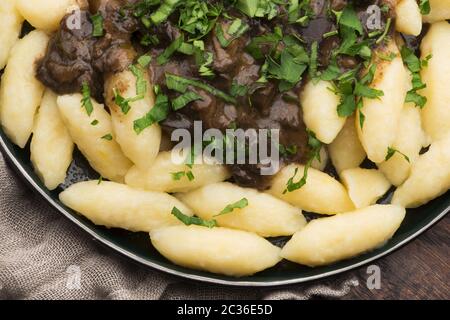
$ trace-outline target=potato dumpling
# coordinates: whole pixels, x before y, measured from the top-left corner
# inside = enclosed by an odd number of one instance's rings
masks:
[[[402,184],[408,177],[410,173],[411,166],[419,156],[422,147],[426,145],[426,137],[421,125],[420,110],[411,103],[406,103],[402,112],[400,119],[396,138],[392,147],[396,150],[404,154],[404,155],[397,152],[387,161],[377,164],[380,170],[393,185],[398,186]],[[408,158],[408,161],[405,157],[405,154]]]
[[[177,196],[180,200],[191,208],[200,217],[206,220],[214,219],[218,222],[219,226],[250,231],[265,237],[271,237],[291,235],[302,228],[306,224],[306,220],[299,209],[288,204],[270,195],[248,188],[243,188],[226,182],[209,185],[185,194],[180,194]],[[232,212],[218,216],[226,206],[236,203],[245,198],[249,204],[241,209],[236,208]]]
[[[363,98],[363,107],[359,110],[356,119],[356,124],[360,140],[370,160],[376,163],[384,162],[388,147],[392,146],[396,136],[398,123],[405,100],[407,92],[411,84],[410,76],[404,65],[398,49],[393,39],[388,45],[379,48],[382,54],[387,55],[395,52],[396,56],[392,61],[383,61],[377,54],[373,54],[374,58],[374,62],[377,66],[375,74],[371,87],[383,91],[383,96],[376,99]],[[365,115],[365,119],[362,129],[360,123],[361,113]]]
[[[0,30],[3,30],[0,33],[0,70],[4,68],[8,60],[10,51],[14,44],[18,41],[22,25],[23,19],[17,10],[15,4],[15,0],[2,0],[0,3]]]
[[[17,4],[17,8],[20,13],[33,27],[47,31],[56,31],[58,28],[63,17],[68,14],[69,9],[77,4],[77,0],[15,0]]]
[[[136,88],[137,77],[130,70],[126,70],[107,77],[105,85],[106,99],[106,103],[111,113],[112,122],[115,135],[117,141],[126,156],[138,167],[144,170],[150,167],[157,157],[161,143],[161,129],[158,124],[154,124],[138,134],[134,129],[134,121],[143,117],[151,110],[154,104],[154,96],[152,88],[150,84],[147,71],[141,71],[146,84],[146,90],[144,96],[136,101],[129,103],[129,109],[125,114],[115,102],[115,93],[126,99],[131,99],[138,95]]]
[[[376,203],[376,201],[382,197],[390,188],[391,184],[381,172],[375,169],[370,169],[354,168],[352,169],[348,169],[341,172],[341,179],[348,191],[350,197],[356,208],[363,208]]]
[[[430,5],[431,9],[430,13],[426,15],[423,15],[422,18],[424,23],[432,23],[445,20],[450,19],[450,0],[429,0]]]
[[[177,192],[185,192],[210,184],[223,181],[229,178],[230,174],[228,170],[225,166],[218,164],[193,164],[191,168],[184,164],[178,164],[172,160],[172,152],[167,151],[159,154],[152,166],[146,170],[142,170],[135,166],[130,169],[125,178],[126,184],[136,188],[141,188],[147,190],[159,191],[172,193]],[[186,174],[192,173],[191,178]],[[180,176],[176,177],[177,173]]]
[[[422,69],[421,74],[423,82],[427,84],[426,88],[420,91],[428,100],[426,105],[421,111],[423,126],[426,133],[434,140],[442,139],[450,130],[450,91],[448,87],[450,82],[450,23],[443,21],[432,25],[421,43],[421,50],[422,60],[432,54],[432,58],[428,61],[428,66]]]
[[[191,225],[193,226],[175,226],[153,230],[150,234],[151,241],[154,247],[165,257],[174,263],[185,267],[238,277],[242,276],[251,275],[276,265],[281,259],[279,255],[280,249],[261,237],[253,233],[225,228],[209,228]]]
[[[59,184],[64,183],[67,170],[72,161],[72,156],[74,144],[70,135],[61,118],[56,101],[57,97],[49,88],[45,92],[37,115],[35,121],[30,149],[31,153],[31,158],[35,171],[48,189],[52,190],[57,188]]]
[[[410,176],[403,185],[398,188],[394,194],[392,203],[401,205],[410,208],[418,207],[445,193],[450,187],[450,133],[446,137],[433,143],[430,147],[429,151],[419,157],[412,167]]]
[[[350,258],[376,248],[382,245],[391,238],[399,227],[405,216],[405,209],[399,206],[393,205],[376,205],[362,209],[359,209],[355,211],[341,214],[331,217],[322,218],[311,221],[305,228],[295,234],[289,242],[282,248],[281,256],[286,259],[300,264],[313,267],[330,264],[341,260]]]
[[[320,81],[316,83],[309,81],[301,92],[300,97],[301,104],[303,111],[303,118],[307,127],[315,133],[318,139],[324,143],[328,144],[332,142],[345,124],[346,117],[340,117],[337,112],[337,108],[340,102],[340,97],[330,90],[334,87],[330,82],[324,81]]]
[[[415,0],[399,0],[395,8],[396,18],[396,30],[405,34],[417,36],[421,33],[422,27],[422,18],[418,4]]]
[[[154,229],[168,226],[181,224],[181,222],[170,213],[175,206],[185,214],[191,216],[193,212],[174,197],[165,193],[136,190],[124,185],[107,181],[89,181],[74,184],[60,194],[59,197],[62,203],[84,216],[97,225],[101,225],[111,228],[120,228],[135,232],[149,232]]]
[[[366,153],[359,140],[355,124],[355,118],[353,116],[348,118],[345,125],[334,141],[327,147],[330,154],[331,160],[335,168],[338,173],[346,169],[359,167],[366,157]]]
[[[16,43],[12,49],[9,61],[1,80],[0,97],[0,112],[2,127],[12,142],[22,148],[25,147],[31,135],[34,123],[35,114],[41,102],[45,87],[36,79],[34,71],[36,61],[44,56],[48,44],[49,38],[44,32],[36,30],[30,33]]]
[[[82,105],[82,95],[78,94],[60,96],[56,99],[62,119],[68,129],[73,141],[89,162],[92,167],[103,177],[116,182],[123,182],[125,176],[132,164],[130,160],[125,156],[114,138],[111,120],[111,116],[107,113],[102,104],[98,104],[94,99],[91,99],[93,109],[90,115]]]
[[[285,192],[287,185],[289,179],[294,176],[295,170],[298,169],[294,182],[299,181],[303,175],[305,166],[301,165],[289,165],[280,171],[274,178],[272,182],[272,186],[267,192],[285,201],[306,211],[322,214],[334,214],[349,211],[355,208],[344,186],[335,179],[327,174],[312,168],[309,169],[306,183],[303,187],[292,192]]]

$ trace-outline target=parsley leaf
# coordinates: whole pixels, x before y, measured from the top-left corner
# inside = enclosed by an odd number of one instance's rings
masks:
[[[104,34],[103,24],[104,20],[102,15],[100,14],[102,13],[98,13],[96,14],[91,16],[91,20],[93,24],[93,28],[92,35],[94,37],[102,37]]]
[[[156,98],[155,104],[151,110],[143,117],[134,121],[134,129],[137,134],[141,133],[147,128],[166,119],[169,112],[169,100],[167,96],[163,94],[158,94]]]
[[[368,87],[360,82],[356,82],[355,88],[354,90],[354,94],[360,97],[365,97],[370,99],[374,99],[384,95],[383,91]]]
[[[177,51],[179,50],[184,41],[184,37],[181,35],[170,44],[157,58],[156,62],[157,60],[158,65],[163,65],[167,63],[172,55]]]
[[[363,32],[363,29],[360,21],[357,15],[355,10],[349,6],[346,6],[342,12],[340,16],[339,23],[341,26],[345,26],[351,29],[357,31],[361,36]]]
[[[430,0],[420,0],[419,2],[419,6],[421,14],[424,15],[428,15],[431,11],[431,7],[429,1]]]
[[[177,91],[181,93],[185,93],[189,85],[190,86],[196,87],[209,93],[223,100],[228,103],[236,105],[237,102],[235,98],[212,86],[201,81],[185,78],[177,75],[166,73],[165,78],[166,76],[166,84],[168,89]]]
[[[176,207],[174,207],[171,212],[172,216],[173,215],[179,220],[183,223],[188,226],[191,225],[196,225],[211,228],[217,227],[217,221],[215,220],[205,220],[201,219],[201,218],[188,216],[183,213]]]
[[[295,182],[294,180],[298,172],[298,168],[295,169],[294,174],[288,181],[285,189],[283,193],[284,194],[295,191],[301,189],[305,184],[306,186],[308,176],[308,172],[314,160],[316,159],[321,162],[320,152],[322,148],[322,144],[316,137],[315,133],[307,129],[308,137],[308,144],[310,148],[309,158],[307,162],[304,167],[303,175],[299,181]]]
[[[144,68],[148,67],[151,62],[152,58],[150,55],[141,55],[143,56],[139,57],[137,61],[140,66]]]
[[[185,93],[172,100],[172,109],[176,111],[181,109],[191,102],[199,100],[203,100],[203,98],[198,94],[192,91],[189,91]]]
[[[249,199],[243,198],[242,199],[234,203],[228,205],[218,214],[213,217],[215,217],[227,214],[232,212],[236,209],[242,209],[248,206],[249,203],[248,200]]]
[[[87,82],[83,82],[82,87],[82,95],[83,97],[81,101],[82,105],[82,106],[86,111],[89,117],[91,115],[94,109],[93,104],[91,100],[91,94],[89,86]]]
[[[108,141],[112,141],[113,140],[113,136],[111,134],[107,134],[103,136],[100,138]]]
[[[187,177],[189,181],[193,181],[195,178],[195,177],[192,171],[181,171],[177,172],[171,173],[173,180],[178,181],[179,181],[184,177],[186,176]]]
[[[409,47],[403,46],[401,49],[401,55],[404,63],[412,74],[412,89],[408,91],[406,97],[405,102],[409,102],[413,103],[420,108],[424,108],[427,102],[427,98],[418,93],[418,89],[419,90],[426,88],[426,84],[421,80],[420,72],[423,68],[428,66],[428,61],[432,58],[431,54],[421,61],[414,53]]]
[[[403,156],[406,161],[410,163],[410,158],[408,156],[396,149],[391,147],[388,147],[387,154],[385,160],[386,161],[390,160],[395,154],[396,153],[398,153]]]

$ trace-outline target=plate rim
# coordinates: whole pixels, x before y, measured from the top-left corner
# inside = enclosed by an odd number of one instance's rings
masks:
[[[97,241],[109,248],[133,261],[161,272],[189,280],[234,287],[271,287],[282,286],[310,282],[316,280],[325,278],[352,270],[379,259],[392,253],[413,240],[426,231],[447,215],[450,211],[450,205],[438,215],[421,228],[390,248],[376,255],[350,265],[316,275],[286,280],[263,281],[235,280],[224,280],[206,276],[184,273],[144,259],[135,254],[130,251],[124,249],[98,234],[93,230],[83,224],[79,221],[69,212],[45,192],[42,187],[37,184],[18,159],[16,158],[7,145],[2,135],[0,135],[0,148],[4,156],[6,155],[13,167],[33,190],[42,196],[51,206],[93,238],[92,240]]]

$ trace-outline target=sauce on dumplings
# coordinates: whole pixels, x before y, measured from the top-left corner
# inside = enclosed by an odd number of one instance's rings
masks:
[[[286,5],[279,5],[280,1],[268,1],[267,6],[253,12],[249,4],[253,1],[228,1],[224,0],[192,1],[174,1],[177,5],[166,7],[158,1],[133,1],[112,0],[108,1],[89,1],[89,7],[81,11],[80,28],[72,30],[68,24],[69,14],[61,23],[61,28],[52,38],[46,56],[38,63],[37,77],[48,87],[60,94],[79,92],[83,83],[89,84],[92,96],[103,102],[104,79],[112,73],[122,71],[136,61],[137,57],[147,54],[152,58],[148,68],[152,84],[173,102],[181,93],[168,87],[167,74],[185,79],[198,81],[225,94],[228,100],[212,91],[190,84],[187,89],[196,98],[177,110],[172,109],[160,124],[166,133],[181,128],[192,130],[194,121],[201,120],[204,129],[215,128],[223,131],[229,128],[256,129],[280,129],[280,154],[283,165],[294,162],[307,163],[311,148],[310,137],[303,120],[299,94],[306,81],[322,79],[344,82],[337,77],[360,77],[364,62],[370,61],[371,50],[383,43],[374,41],[391,34],[393,13],[388,1],[315,0],[294,2],[286,1]],[[229,165],[234,182],[242,186],[266,190],[270,185],[270,178],[260,175],[260,165]],[[374,3],[382,8],[380,26],[377,34],[367,26],[368,7]],[[103,36],[93,36],[95,17],[100,13],[103,20]],[[346,90],[338,86],[336,90]]]

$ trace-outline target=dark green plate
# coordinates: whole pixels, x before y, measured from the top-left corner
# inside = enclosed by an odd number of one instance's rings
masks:
[[[41,194],[47,201],[64,215],[96,239],[116,251],[140,263],[167,273],[190,279],[213,283],[240,286],[271,286],[298,283],[317,279],[336,274],[352,269],[375,260],[395,250],[415,238],[443,217],[450,209],[450,192],[445,195],[418,209],[410,210],[402,225],[393,238],[380,248],[360,256],[325,267],[311,268],[301,266],[285,261],[270,269],[249,277],[235,278],[212,274],[205,272],[195,271],[174,265],[159,254],[152,246],[146,233],[132,233],[121,230],[104,228],[93,224],[62,204],[58,199],[58,195],[61,190],[74,183],[79,181],[98,178],[81,155],[76,151],[74,155],[74,161],[71,165],[66,183],[57,190],[53,191],[48,191],[35,174],[29,159],[29,148],[21,149],[13,145],[0,129],[0,145],[5,157],[34,190]],[[286,239],[273,239],[275,243],[282,243]]]

